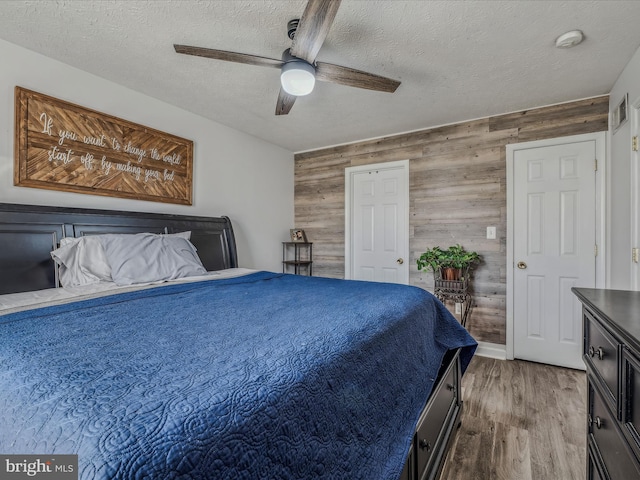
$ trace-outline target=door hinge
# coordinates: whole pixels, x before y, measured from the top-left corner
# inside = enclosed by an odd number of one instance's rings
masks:
[[[594,256],[596,256],[597,258],[598,254],[598,246],[596,243],[594,246]]]
[[[632,248],[632,259],[633,263],[638,263],[639,261],[639,250],[636,246],[636,248]]]
[[[638,151],[639,147],[638,143],[638,136],[633,136],[632,139],[632,151]]]
[[[597,157],[594,161],[594,171],[598,171],[598,162]]]

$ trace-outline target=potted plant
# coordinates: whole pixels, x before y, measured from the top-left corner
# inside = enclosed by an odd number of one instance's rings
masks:
[[[462,272],[467,271],[473,265],[479,261],[480,257],[477,252],[470,252],[465,250],[460,244],[450,246],[445,251],[438,246],[426,250],[417,260],[417,264],[418,270],[425,271],[432,270],[444,280],[450,281],[463,279]]]

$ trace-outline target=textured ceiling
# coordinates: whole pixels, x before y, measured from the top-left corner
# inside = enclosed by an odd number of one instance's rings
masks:
[[[344,0],[317,60],[351,67],[400,80],[402,84],[393,95],[320,82],[310,96],[298,98],[289,116],[274,116],[280,74],[276,69],[231,63],[175,54],[173,43],[221,49],[276,58],[291,44],[286,34],[286,21],[300,16],[306,4],[304,0],[281,1],[105,0],[9,1],[0,1],[0,38],[266,140],[295,152],[609,93],[622,70],[640,44],[640,1],[400,1]],[[554,49],[554,38],[570,29],[583,29],[587,39],[574,49]]]

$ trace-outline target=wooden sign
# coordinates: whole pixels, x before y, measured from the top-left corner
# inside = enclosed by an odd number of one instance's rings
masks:
[[[193,161],[193,142],[188,140],[22,88],[15,87],[15,148],[14,185],[188,205],[192,205]]]

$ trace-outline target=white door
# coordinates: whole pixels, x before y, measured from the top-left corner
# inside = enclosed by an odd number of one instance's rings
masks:
[[[408,161],[346,168],[346,224],[345,277],[350,279],[408,284],[409,278],[408,247]]]
[[[571,291],[572,287],[596,287],[596,142],[592,140],[515,150],[513,154],[513,279],[514,357],[522,359],[573,368],[585,369],[581,359],[582,345],[581,305]]]

